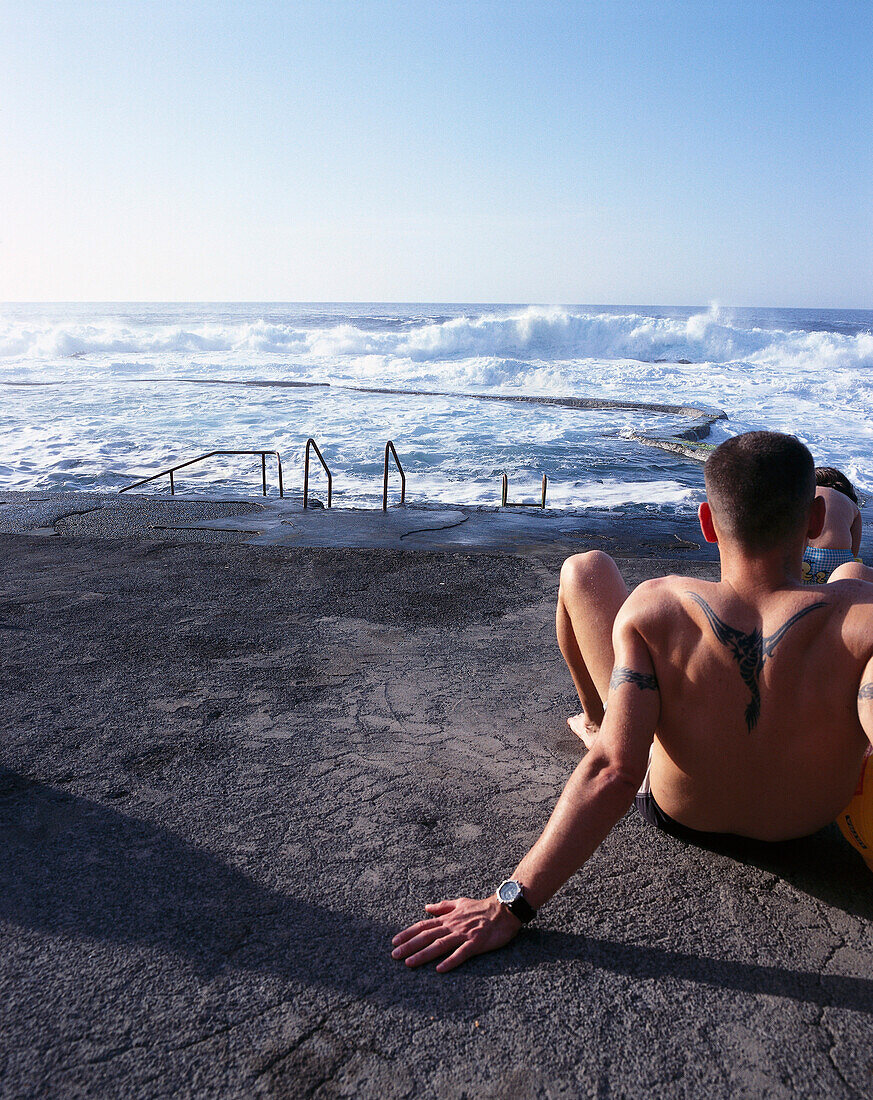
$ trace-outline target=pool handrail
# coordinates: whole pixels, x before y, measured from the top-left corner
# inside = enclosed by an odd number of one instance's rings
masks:
[[[400,506],[404,505],[405,501],[406,483],[406,476],[395,447],[393,441],[390,440],[386,443],[384,455],[383,494],[382,508],[383,512],[387,512],[389,460],[389,451],[393,456],[394,460],[401,477],[401,489]]]
[[[332,508],[332,474],[314,439],[310,437],[306,442],[305,448],[304,471],[303,506],[304,509],[308,508],[310,448],[314,450],[327,476],[328,482],[327,508]]]
[[[256,455],[261,456],[263,495],[267,496],[266,463],[266,455],[273,455],[277,461],[279,489],[279,496],[284,499],[284,490],[281,457],[277,451],[267,450],[213,450],[159,472],[146,478],[137,481],[120,489],[118,493],[123,493],[169,474],[171,496],[175,494],[174,472],[178,470],[215,456]]]
[[[543,473],[541,491],[541,502],[536,501],[532,502],[508,502],[508,476],[506,471],[502,471],[501,507],[539,507],[544,509],[546,505],[546,497],[548,480],[547,476]]]

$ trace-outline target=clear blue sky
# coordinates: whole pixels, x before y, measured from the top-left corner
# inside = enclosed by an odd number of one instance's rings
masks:
[[[148,0],[7,0],[0,10],[0,300],[340,300],[469,301],[873,307],[873,3],[867,0],[817,2],[632,0],[455,2]]]

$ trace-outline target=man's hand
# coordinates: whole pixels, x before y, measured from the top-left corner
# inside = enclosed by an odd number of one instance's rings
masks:
[[[430,918],[410,926],[393,938],[392,958],[404,959],[408,967],[416,967],[445,955],[449,955],[435,967],[440,974],[450,971],[472,956],[497,949],[513,939],[521,927],[521,922],[502,905],[495,895],[485,899],[461,898],[425,905]]]

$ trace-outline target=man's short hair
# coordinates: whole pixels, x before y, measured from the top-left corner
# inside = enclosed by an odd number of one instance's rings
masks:
[[[830,467],[816,467],[815,472],[816,486],[832,488],[848,496],[857,506],[858,498],[850,481],[840,470]]]
[[[759,431],[742,434],[723,442],[707,460],[704,471],[707,495],[716,523],[723,532],[749,550],[764,551],[792,541],[808,521],[816,486],[814,461],[808,449],[793,436],[774,432]]]

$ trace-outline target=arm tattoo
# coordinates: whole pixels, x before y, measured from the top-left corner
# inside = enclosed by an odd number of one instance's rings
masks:
[[[873,700],[873,681],[872,681],[861,685],[861,686],[858,692],[858,701],[867,700]]]
[[[751,694],[751,700],[746,709],[745,716],[749,733],[754,729],[760,715],[761,704],[759,680],[766,659],[772,657],[776,647],[794,623],[816,609],[827,605],[826,600],[810,605],[789,618],[774,634],[764,637],[759,628],[747,634],[730,626],[720,619],[704,599],[694,592],[688,591],[687,595],[701,607],[718,641],[728,648],[739,667],[740,674]]]
[[[613,670],[609,684],[609,689],[612,690],[624,683],[630,683],[642,690],[659,690],[656,675],[641,673],[626,667],[620,667]]]

